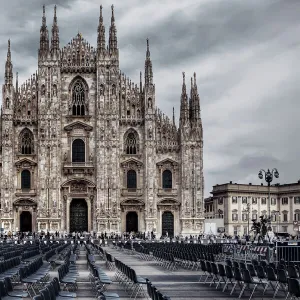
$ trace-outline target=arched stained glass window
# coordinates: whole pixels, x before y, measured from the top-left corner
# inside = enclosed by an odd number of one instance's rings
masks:
[[[84,116],[85,114],[86,108],[85,110],[86,104],[86,95],[85,86],[82,80],[78,79],[74,82],[72,89],[72,114],[75,116]]]
[[[19,152],[22,154],[33,154],[34,152],[34,138],[32,132],[28,129],[27,128],[21,131],[23,132],[20,133],[19,144]]]
[[[125,153],[128,154],[137,154],[138,152],[138,147],[136,135],[132,132],[130,132],[127,136],[125,142]]]

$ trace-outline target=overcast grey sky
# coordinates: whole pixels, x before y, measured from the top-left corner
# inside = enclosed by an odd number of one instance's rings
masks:
[[[7,39],[11,39],[12,56],[14,72],[18,71],[21,83],[37,70],[37,54],[42,13],[42,4],[46,5],[47,26],[50,32],[52,24],[54,3],[58,5],[57,10],[61,47],[68,43],[79,31],[95,47],[100,5],[102,3],[107,37],[111,14],[110,7],[114,3],[120,53],[120,67],[135,83],[139,82],[139,70],[143,71],[146,45],[146,38],[150,38],[150,48],[153,65],[157,104],[170,117],[174,106],[178,120],[182,77],[183,70],[188,78],[195,71],[197,75],[198,89],[201,101],[201,113],[204,131],[204,156],[205,196],[209,196],[213,185],[231,181],[243,183],[260,183],[257,174],[260,168],[278,168],[280,175],[279,183],[295,182],[300,179],[299,166],[300,143],[299,139],[300,77],[300,1],[296,0],[155,0],[148,1],[140,0],[109,1],[89,0],[25,0],[0,1],[0,54],[2,70],[0,77],[2,83],[7,49]]]

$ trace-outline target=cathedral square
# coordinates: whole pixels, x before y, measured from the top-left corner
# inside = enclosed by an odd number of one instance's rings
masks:
[[[101,233],[144,232],[153,232],[157,237],[196,234],[203,232],[204,215],[203,142],[203,132],[200,114],[200,101],[197,89],[196,74],[192,74],[191,85],[187,85],[183,72],[182,93],[177,95],[180,102],[179,128],[174,117],[167,117],[156,105],[161,100],[155,91],[155,69],[151,61],[149,40],[145,38],[146,54],[144,69],[140,74],[140,82],[135,84],[122,72],[120,66],[117,32],[113,6],[111,12],[111,24],[106,34],[101,7],[96,41],[92,41],[93,48],[79,32],[66,46],[60,47],[59,24],[55,6],[52,27],[48,32],[44,6],[40,34],[37,71],[24,83],[18,82],[18,73],[14,71],[11,50],[14,46],[14,40],[9,40],[5,68],[5,80],[2,90],[1,133],[1,227],[6,231],[84,231]]]

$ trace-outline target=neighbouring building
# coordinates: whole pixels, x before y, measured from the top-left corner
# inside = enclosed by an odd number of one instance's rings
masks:
[[[224,219],[225,232],[231,235],[240,235],[247,234],[249,225],[249,229],[251,229],[253,219],[257,220],[262,215],[268,216],[269,212],[268,200],[269,188],[267,185],[239,184],[233,182],[213,186],[212,196],[205,199],[205,218],[210,219]],[[270,205],[271,225],[274,232],[286,232],[292,234],[298,234],[300,227],[300,180],[296,183],[270,185]]]
[[[172,118],[167,117],[157,107],[153,72],[148,39],[143,79],[140,72],[140,83],[135,84],[120,71],[117,32],[113,6],[107,44],[101,6],[96,47],[91,46],[79,33],[64,47],[60,49],[58,20],[55,6],[51,35],[49,39],[44,6],[40,34],[37,72],[20,86],[17,77],[14,84],[10,40],[5,67],[5,80],[2,90],[1,125],[1,183],[1,225],[4,230],[38,231],[43,230],[72,232],[76,231],[113,232],[154,232],[158,235],[200,234],[203,230],[204,215],[203,142],[202,122],[200,116],[200,99],[198,95],[195,72],[191,80],[191,90],[188,98],[184,72],[182,87],[179,129],[176,125],[174,113]]]

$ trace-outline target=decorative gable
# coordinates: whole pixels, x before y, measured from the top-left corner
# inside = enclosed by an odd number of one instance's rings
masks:
[[[17,161],[16,160],[15,164],[17,168],[29,168],[33,167],[37,165],[37,163],[29,159],[25,158],[22,159]]]
[[[168,159],[165,159],[157,163],[158,168],[159,167],[166,166],[170,166],[170,168],[178,167],[178,163],[175,161],[171,159],[167,158]]]
[[[80,121],[75,121],[77,122],[74,122],[64,127],[64,129],[68,132],[79,130],[92,131],[93,127]]]
[[[136,159],[132,158],[129,159],[125,161],[120,164],[123,169],[140,169],[143,165],[144,164],[140,161]]]

